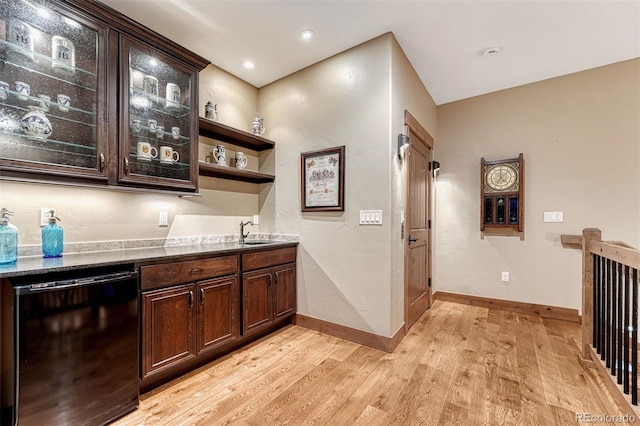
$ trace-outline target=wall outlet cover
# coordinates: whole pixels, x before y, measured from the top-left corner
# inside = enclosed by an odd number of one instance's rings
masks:
[[[54,215],[58,215],[56,209],[53,209],[48,207],[42,207],[44,208],[40,208],[40,219],[39,223],[41,227],[46,226],[49,224],[50,210],[54,210]]]

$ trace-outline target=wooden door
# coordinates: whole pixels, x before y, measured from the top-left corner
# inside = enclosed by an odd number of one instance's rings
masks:
[[[198,283],[198,354],[206,350],[212,349],[235,340],[239,338],[238,293],[238,280],[236,276],[232,276]]]
[[[275,284],[273,289],[274,293],[274,320],[294,314],[296,310],[296,264],[291,264],[276,268],[275,267],[273,273]]]
[[[431,222],[430,217],[430,198],[431,176],[429,164],[431,160],[431,152],[433,145],[433,140],[412,115],[407,111],[405,115],[406,133],[409,137],[410,143],[405,155],[405,229],[404,235],[405,245],[405,322],[407,329],[431,306],[430,271],[431,244],[430,233]]]
[[[142,308],[143,316],[142,321],[143,361],[143,378],[158,370],[178,362],[196,357],[195,323],[196,319],[196,308],[194,310],[195,284],[187,284],[154,291],[144,292],[142,296]]]
[[[273,309],[271,288],[273,279],[271,269],[267,269],[243,274],[243,323],[242,327],[244,335],[251,332],[265,327],[272,323],[273,319]]]

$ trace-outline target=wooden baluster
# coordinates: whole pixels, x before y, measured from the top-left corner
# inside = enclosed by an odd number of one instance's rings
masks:
[[[625,265],[624,272],[624,286],[625,296],[624,319],[624,376],[623,385],[624,393],[629,394],[629,335],[628,331],[630,326],[629,309],[629,298],[630,294],[629,289],[630,284],[629,279],[629,266]]]
[[[634,268],[633,271],[633,275],[631,283],[632,287],[632,327],[631,350],[632,359],[631,364],[631,372],[632,382],[631,386],[632,404],[637,405],[638,394],[637,383],[637,348],[638,330],[637,332],[638,324],[638,270]]]

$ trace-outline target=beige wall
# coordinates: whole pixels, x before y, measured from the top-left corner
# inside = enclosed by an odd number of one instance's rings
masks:
[[[161,238],[167,237],[238,233],[238,221],[247,219],[258,213],[258,185],[208,178],[200,178],[201,197],[180,198],[174,195],[145,194],[102,189],[91,189],[53,185],[0,181],[0,206],[16,212],[11,221],[20,229],[19,242],[20,246],[40,244],[39,210],[42,206],[56,208],[65,232],[65,242],[111,241],[115,240]],[[204,115],[204,104],[210,99],[218,103],[220,122],[239,127],[243,125],[248,129],[257,109],[257,89],[243,81],[213,66],[209,66],[200,76],[201,91],[200,100],[201,115]],[[169,227],[158,227],[158,214],[161,210],[169,212]],[[250,167],[258,167],[257,152],[246,151],[250,156]],[[203,160],[210,146],[200,143],[200,156]],[[260,228],[252,227],[251,232],[257,232]]]
[[[392,100],[390,112],[391,121],[389,161],[392,173],[391,182],[392,207],[390,213],[392,218],[391,235],[391,314],[392,330],[394,331],[404,323],[404,241],[401,237],[401,220],[400,213],[404,206],[403,163],[398,159],[397,146],[397,135],[404,133],[404,111],[408,110],[429,133],[432,137],[436,137],[437,123],[437,111],[435,103],[426,89],[394,37],[392,46],[391,81],[391,94]]]
[[[437,179],[436,252],[436,289],[444,291],[579,309],[581,302],[581,255],[578,250],[562,248],[560,234],[580,234],[585,227],[601,228],[604,239],[625,241],[640,248],[640,175],[638,166],[640,158],[640,60],[637,59],[444,105],[438,107],[438,155],[442,168]],[[482,236],[479,230],[480,158],[493,159],[516,157],[521,151],[525,155],[525,237]],[[564,211],[564,223],[542,223],[544,211]],[[510,283],[500,282],[501,271],[510,271]]]
[[[403,129],[401,122],[405,108],[415,109],[430,124],[435,123],[435,106],[428,96],[422,98],[414,93],[426,93],[392,35],[389,33],[260,89],[259,106],[265,117],[268,137],[276,141],[276,154],[273,162],[276,175],[275,191],[261,197],[261,217],[269,218],[275,232],[300,234],[298,281],[298,311],[302,314],[389,337],[402,325],[403,315],[402,278],[398,263],[392,264],[392,253],[401,245],[396,234],[399,229],[396,138]],[[346,145],[345,211],[340,213],[300,213],[300,156],[302,152],[319,150],[340,145]],[[359,226],[359,210],[382,209],[383,226]]]

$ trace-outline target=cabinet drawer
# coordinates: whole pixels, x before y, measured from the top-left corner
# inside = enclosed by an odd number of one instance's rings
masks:
[[[141,268],[141,286],[142,290],[164,287],[170,285],[198,281],[203,279],[219,277],[226,275],[236,274],[238,270],[238,257],[235,255],[226,256],[207,259],[169,263],[159,265],[145,266]]]
[[[296,255],[297,247],[289,247],[286,248],[242,254],[242,267],[243,271],[247,271],[259,269],[288,263],[292,263],[296,261]]]

